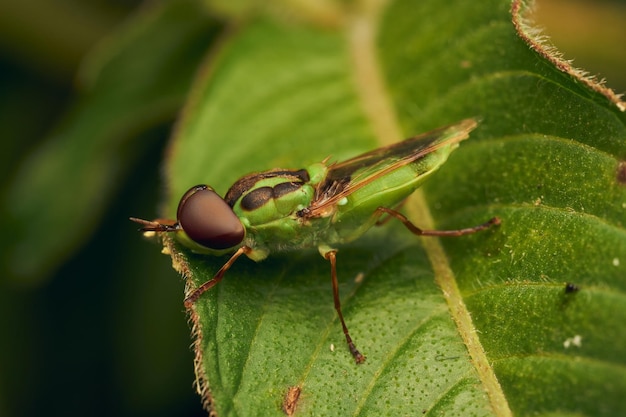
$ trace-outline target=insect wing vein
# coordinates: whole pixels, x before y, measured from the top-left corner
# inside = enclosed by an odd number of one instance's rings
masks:
[[[477,123],[474,119],[466,119],[457,124],[440,128],[391,145],[368,152],[342,162],[331,164],[326,179],[320,183],[316,192],[316,197],[307,211],[307,217],[315,217],[324,216],[332,212],[331,207],[347,196],[380,178],[402,167],[415,162],[442,147],[456,143],[468,138],[469,132],[476,127]],[[447,139],[441,140],[442,136],[451,135]]]

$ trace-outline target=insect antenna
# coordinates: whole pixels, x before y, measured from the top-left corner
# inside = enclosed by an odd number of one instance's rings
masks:
[[[170,220],[154,221],[150,221],[137,218],[131,217],[128,219],[143,226],[140,230],[144,232],[172,232],[180,230],[180,226],[179,223]]]

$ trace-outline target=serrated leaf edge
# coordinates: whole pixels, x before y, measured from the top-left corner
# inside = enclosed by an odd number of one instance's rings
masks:
[[[584,70],[574,67],[571,60],[565,59],[560,51],[550,43],[548,36],[544,34],[540,28],[533,24],[529,16],[534,6],[534,1],[530,0],[513,0],[511,6],[512,21],[515,29],[518,35],[528,46],[542,57],[551,63],[559,70],[567,74],[594,91],[604,96],[622,112],[626,112],[626,102],[622,100],[623,94],[617,94],[611,89],[604,85],[605,81],[600,79]]]

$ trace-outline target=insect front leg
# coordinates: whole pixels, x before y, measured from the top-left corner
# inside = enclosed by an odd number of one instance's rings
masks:
[[[337,250],[332,249],[322,253],[325,259],[329,260],[331,267],[331,276],[334,301],[334,305],[339,317],[349,349],[357,364],[363,363],[366,358],[359,352],[351,338],[342,313],[338,287],[338,283],[336,269],[336,254]]]
[[[378,207],[373,216],[380,216],[383,214],[387,214],[401,221],[407,229],[415,235],[426,236],[459,236],[471,234],[484,230],[501,223],[501,221],[498,217],[494,217],[482,224],[472,227],[453,230],[424,230],[417,227],[402,214],[392,209],[384,207]]]
[[[194,290],[185,298],[184,302],[185,308],[190,308],[197,300],[201,295],[210,289],[221,281],[225,273],[229,269],[239,256],[250,253],[253,250],[247,246],[241,246],[231,257],[220,269],[215,275],[212,279],[206,282]]]

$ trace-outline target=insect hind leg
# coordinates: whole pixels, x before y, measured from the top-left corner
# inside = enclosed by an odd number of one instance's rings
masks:
[[[374,215],[378,217],[377,222],[376,220],[375,226],[382,226],[386,224],[389,221],[395,217],[391,216],[392,215],[383,216],[383,213],[378,213],[377,211]],[[406,198],[393,208],[397,209],[405,205],[405,204],[407,200]],[[381,209],[382,207],[378,208]]]
[[[393,217],[399,220],[413,234],[421,236],[459,236],[471,234],[487,229],[493,226],[499,225],[501,221],[498,217],[494,217],[482,224],[473,227],[451,230],[423,230],[416,226],[404,215],[392,209],[384,207],[378,207],[373,215],[380,216],[384,214],[390,215],[387,219]]]

